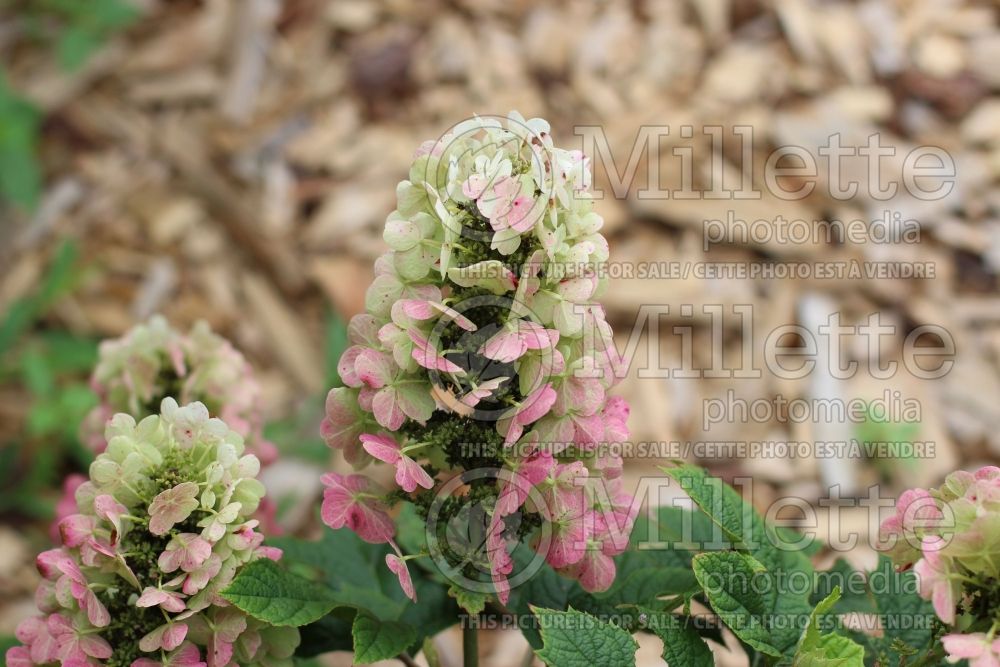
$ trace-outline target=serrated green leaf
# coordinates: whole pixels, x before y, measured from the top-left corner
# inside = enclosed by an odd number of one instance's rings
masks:
[[[354,641],[354,664],[367,664],[396,657],[410,646],[416,639],[416,632],[413,627],[403,623],[392,621],[383,621],[367,611],[359,611],[353,623],[352,634]]]
[[[550,566],[544,563],[530,579],[512,590],[507,607],[517,615],[531,615],[533,607],[562,609],[568,606],[571,595],[584,594],[577,583],[556,573]],[[519,544],[513,549],[512,557],[515,563],[514,571],[522,571],[534,556],[534,551],[524,544]],[[542,638],[534,623],[525,623],[522,628],[522,632],[532,647],[536,649],[542,647]]]
[[[698,548],[716,550],[733,546],[745,548],[752,551],[756,548],[760,539],[764,537],[763,522],[750,505],[744,502],[739,493],[720,479],[710,476],[706,470],[698,466],[684,464],[674,467],[664,467],[660,469],[677,481],[681,488],[713,522],[721,528],[730,543],[708,544],[698,545]]]
[[[384,621],[399,621],[413,627],[417,634],[415,644],[457,622],[459,611],[455,601],[447,595],[446,585],[431,580],[422,568],[410,568],[419,604],[413,604],[404,594],[396,578],[385,565],[385,555],[391,552],[386,544],[377,545],[364,542],[347,528],[336,530],[324,530],[321,540],[309,541],[293,538],[273,538],[267,543],[283,550],[283,563],[323,580],[337,599],[354,608],[367,611]],[[323,628],[317,628],[316,645],[322,640]],[[330,567],[330,562],[337,562],[337,567]],[[337,650],[332,644],[327,650]]]
[[[797,659],[795,663],[796,667],[864,667],[865,650],[861,645],[846,637],[835,633],[831,633],[820,637],[815,648],[805,653]]]
[[[628,550],[646,554],[652,554],[667,566],[689,566],[693,555],[720,538],[720,530],[704,512],[697,508],[693,509],[670,506],[660,506],[640,513],[636,520],[630,537]]]
[[[923,654],[934,647],[934,629],[936,616],[931,602],[918,596],[917,576],[911,571],[897,572],[889,558],[882,553],[876,570],[869,574],[869,593],[874,601],[880,625],[883,629],[883,635],[874,642],[874,648],[885,657],[886,664],[892,667],[901,664],[902,655]],[[915,660],[909,659],[906,664],[912,664]]]
[[[615,581],[607,591],[593,594],[594,598],[612,605],[625,604],[646,605],[660,597],[668,595],[678,595],[697,589],[697,582],[690,568],[660,567],[655,566],[645,567],[630,567],[629,559],[624,559],[624,566],[621,566]]]
[[[324,530],[320,541],[309,541],[292,538],[272,538],[269,543],[283,550],[283,560],[304,565],[324,578],[325,583],[341,599],[348,602],[353,606],[366,609],[384,620],[396,620],[410,602],[402,591],[395,577],[385,566],[385,555],[391,552],[387,544],[376,545],[365,542],[349,529],[344,528],[336,530]],[[337,567],[330,567],[331,562],[337,562]]]
[[[683,598],[684,594],[692,594],[699,590],[697,582],[690,568],[662,568],[650,567],[630,570],[620,572],[611,587],[606,591],[599,593],[588,593],[577,585],[572,588],[568,597],[568,604],[576,609],[601,617],[620,613],[622,606],[641,606],[663,611],[676,607],[678,599]],[[632,619],[632,623],[622,626],[633,632],[637,629],[637,621]],[[626,615],[623,619],[631,619]]]
[[[262,558],[245,565],[232,583],[223,591],[222,596],[237,607],[256,619],[280,626],[301,626],[315,621],[327,614],[337,605],[337,600],[329,589],[287,571],[271,560]]]
[[[621,628],[573,609],[562,611],[552,609],[532,608],[533,612],[538,619],[543,644],[542,648],[535,651],[539,658],[552,667],[636,667],[635,654],[639,646],[632,636]]]
[[[585,591],[575,582],[554,572],[548,565],[543,565],[535,575],[512,591],[507,608],[519,615],[531,614],[530,606],[561,609],[571,606],[578,610],[597,615],[616,613],[618,606],[624,604],[656,607],[656,598],[678,594],[698,586],[689,567],[693,553],[687,549],[691,540],[707,539],[716,528],[704,513],[683,508],[664,506],[642,513],[637,517],[627,550],[615,558],[617,573],[615,581],[607,591],[595,595]],[[522,571],[536,554],[529,548],[520,544],[514,551],[515,571]],[[541,638],[533,622],[522,625],[523,634],[534,649],[541,646]]]
[[[802,554],[808,557],[812,557],[821,551],[824,546],[823,542],[813,535],[807,536],[804,540],[802,534],[795,530],[781,526],[771,528],[772,533],[779,544],[793,544],[804,543],[798,549]]]
[[[711,651],[694,626],[691,618],[647,609],[641,610],[645,617],[643,628],[658,636],[664,643],[663,657],[670,667],[711,667],[715,662]]]
[[[842,614],[854,612],[868,614],[876,612],[874,602],[867,592],[867,578],[864,573],[855,569],[849,562],[842,558],[838,558],[830,568],[817,573],[815,587],[810,597],[810,603],[815,606],[831,594],[834,588],[843,584],[840,598],[836,603],[831,613]]]
[[[300,636],[300,643],[296,651],[296,656],[309,657],[332,651],[349,651],[353,649],[352,628],[356,610],[349,607],[338,607],[328,614],[314,622],[299,628]]]
[[[714,611],[741,640],[758,651],[773,656],[780,656],[783,652],[775,646],[768,627],[768,614],[770,610],[768,603],[758,591],[762,587],[760,575],[766,571],[762,564],[746,554],[731,551],[701,553],[693,559],[694,573]]]
[[[702,468],[690,465],[662,469],[680,483],[684,490],[724,533],[734,546],[746,550],[766,568],[767,574],[763,575],[759,589],[764,610],[762,620],[770,630],[770,646],[788,656],[793,650],[812,607],[809,601],[814,572],[806,553],[813,545],[796,550],[789,547],[789,533],[768,527],[761,516],[733,489],[720,480],[712,477]],[[718,549],[726,546],[715,544],[706,547]]]
[[[470,615],[476,615],[482,612],[485,608],[486,602],[490,599],[490,594],[472,591],[453,585],[449,587],[448,595],[455,599],[458,605]]]
[[[831,593],[816,606],[810,615],[805,629],[799,641],[794,660],[795,667],[864,667],[864,651],[863,647],[846,637],[833,633],[822,634],[820,628],[820,619],[831,612],[841,595],[839,587],[834,587]]]
[[[819,637],[813,646],[796,655],[793,664],[797,667],[864,667],[865,650],[862,646],[847,637],[834,633],[830,633]]]
[[[780,553],[797,553],[803,562],[808,562],[804,554],[816,550],[815,541],[794,550],[787,546],[802,537],[790,530],[769,528],[763,519],[749,503],[745,502],[739,493],[720,479],[713,477],[702,467],[686,464],[660,468],[679,483],[681,487],[707,516],[722,530],[725,540],[719,540],[717,535],[713,535],[710,542],[705,542],[705,536],[701,536],[692,547],[697,549],[715,551],[728,548],[736,548],[748,551],[766,566],[786,560]]]
[[[810,589],[813,582],[814,570],[810,562],[801,552],[776,549],[766,549],[758,556],[768,569],[767,577],[772,594],[765,596],[769,603],[769,611],[768,618],[773,642],[786,656],[790,656],[812,609],[809,599]]]

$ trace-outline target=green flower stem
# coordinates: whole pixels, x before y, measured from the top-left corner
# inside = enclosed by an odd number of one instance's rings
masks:
[[[470,625],[463,625],[462,631],[463,633],[463,667],[478,667],[478,630]]]
[[[418,442],[413,444],[405,446],[400,449],[400,454],[407,454],[410,452],[429,446],[432,443],[426,442]]]

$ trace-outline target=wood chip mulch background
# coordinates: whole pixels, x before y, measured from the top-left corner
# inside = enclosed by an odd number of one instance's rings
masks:
[[[883,381],[865,372],[836,384],[836,397],[870,399],[897,392],[922,406],[917,438],[935,443],[934,457],[883,465],[857,459],[704,457],[697,460],[727,478],[753,475],[756,505],[790,494],[815,502],[836,482],[857,494],[884,480],[886,495],[909,486],[937,484],[948,470],[1000,460],[1000,36],[997,3],[926,0],[823,2],[816,0],[667,0],[544,2],[524,0],[182,0],[142,0],[139,20],[111,38],[72,74],[20,38],[18,15],[0,16],[0,49],[9,81],[45,114],[40,152],[46,182],[40,207],[30,215],[7,209],[0,223],[0,312],[35,288],[60,241],[75,238],[88,271],[81,287],[46,314],[46,325],[87,336],[115,336],[157,311],[183,326],[202,317],[245,351],[265,383],[268,415],[281,419],[323,393],[328,311],[345,320],[361,310],[373,260],[385,249],[380,230],[417,145],[472,113],[505,114],[512,109],[551,120],[557,145],[583,148],[576,126],[602,127],[619,170],[624,168],[641,126],[671,126],[649,161],[641,155],[634,183],[643,183],[654,163],[665,183],[677,178],[677,151],[690,150],[699,182],[718,167],[737,178],[744,155],[734,139],[715,154],[703,126],[720,125],[728,142],[736,126],[753,126],[754,185],[763,190],[761,166],[773,147],[794,144],[813,151],[838,132],[846,145],[863,145],[872,132],[897,150],[890,172],[915,145],[939,145],[958,165],[954,194],[929,202],[901,193],[886,203],[864,194],[844,201],[832,198],[823,171],[811,196],[788,202],[765,192],[759,200],[640,198],[637,186],[615,198],[606,166],[597,159],[596,182],[607,193],[598,207],[616,264],[726,262],[745,264],[852,260],[933,264],[934,279],[613,279],[605,301],[624,347],[643,304],[668,304],[655,341],[648,326],[639,334],[637,359],[619,390],[633,405],[631,425],[635,441],[822,440],[845,436],[842,424],[796,423],[778,410],[767,420],[702,426],[703,400],[733,395],[748,402],[829,396],[812,380],[638,378],[651,350],[659,350],[659,363],[677,369],[683,348],[673,326],[691,326],[696,360],[716,345],[737,356],[743,342],[733,306],[753,304],[755,349],[762,350],[764,332],[838,311],[844,324],[860,324],[875,311],[900,331],[874,351],[859,343],[848,349],[854,360],[900,359],[904,334],[923,324],[943,325],[959,350],[951,373],[928,382],[903,372]],[[878,220],[887,208],[920,223],[920,241],[912,244],[723,242],[703,250],[702,221],[732,215],[744,219]],[[8,634],[31,606],[33,550],[19,530],[0,527],[0,634]],[[525,644],[513,634],[495,633],[486,664],[506,667],[520,662]],[[24,427],[26,400],[5,389],[1,431],[10,435]],[[319,466],[291,460],[272,473],[273,483],[286,489],[314,476]],[[841,513],[842,530],[867,530],[866,509],[846,507]],[[648,458],[628,463],[633,482],[665,460]],[[657,640],[645,638],[641,664],[659,664]],[[438,638],[444,657],[459,655],[457,634]],[[703,305],[720,304],[728,318],[714,329]],[[872,549],[861,545],[847,556],[870,563]],[[846,173],[864,176],[864,159],[846,162]],[[690,139],[676,132],[684,124],[697,128]],[[695,317],[683,317],[680,305],[694,304]],[[349,656],[337,655],[328,664],[350,664]],[[742,655],[731,655],[725,664],[746,664]]]

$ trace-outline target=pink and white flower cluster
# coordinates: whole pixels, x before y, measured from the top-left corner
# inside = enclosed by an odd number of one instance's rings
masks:
[[[264,546],[254,514],[265,491],[257,477],[261,464],[254,455],[245,453],[243,437],[197,402],[181,407],[170,397],[162,402],[161,413],[137,421],[127,414],[115,414],[105,429],[106,447],[90,467],[89,478],[75,489],[76,510],[59,521],[60,547],[39,554],[36,564],[43,579],[35,594],[40,615],[21,622],[16,634],[23,645],[9,649],[6,658],[11,667],[57,664],[148,667],[166,665],[222,667],[230,665],[288,665],[299,640],[297,629],[272,627],[249,617],[219,596],[244,564],[259,557],[280,558],[280,551]]]
[[[476,491],[491,507],[486,543],[490,574],[501,602],[507,600],[512,515],[528,512],[539,519],[548,538],[535,540],[551,565],[593,591],[606,589],[615,577],[612,556],[624,549],[634,516],[631,497],[621,489],[621,459],[607,454],[602,444],[627,439],[628,404],[610,394],[618,361],[603,307],[596,300],[602,292],[609,245],[599,231],[604,222],[592,206],[588,160],[580,153],[553,147],[547,122],[513,113],[504,121],[478,117],[419,147],[409,177],[397,186],[397,208],[387,219],[383,237],[391,250],[375,262],[375,278],[366,295],[366,312],[351,319],[348,347],[337,365],[344,386],[329,391],[322,433],[356,470],[376,460],[394,467],[392,493],[362,474],[327,474],[323,518],[332,527],[348,526],[366,541],[393,544],[394,526],[387,512],[395,500],[435,494],[439,481],[474,468],[496,467],[491,489]],[[402,555],[390,556],[390,568],[405,572]]]
[[[987,466],[975,472],[959,471],[949,474],[940,488],[927,490],[915,489],[904,492],[897,501],[896,512],[881,524],[883,546],[898,567],[905,569],[912,567],[919,580],[921,596],[932,601],[937,616],[945,623],[963,630],[943,637],[943,644],[952,662],[967,658],[972,665],[1000,667],[1000,641],[993,636],[1000,627],[1000,602],[996,594],[996,584],[1000,576],[1000,468]]]
[[[182,404],[198,401],[204,403],[212,414],[218,416],[246,439],[247,445],[266,465],[276,457],[276,447],[263,438],[261,432],[263,424],[260,408],[260,388],[246,359],[229,341],[213,332],[206,322],[200,320],[185,334],[171,327],[163,316],[154,316],[146,323],[135,326],[120,338],[102,342],[99,349],[99,360],[91,377],[91,385],[101,402],[84,420],[82,438],[97,452],[103,451],[104,444],[103,434],[106,423],[115,413],[126,413],[138,418],[155,413],[164,397],[173,397]]]

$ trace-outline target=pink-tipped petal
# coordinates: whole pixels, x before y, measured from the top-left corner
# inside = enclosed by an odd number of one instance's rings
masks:
[[[395,464],[400,458],[400,445],[394,440],[388,436],[382,435],[377,435],[364,433],[359,436],[365,450],[376,459],[391,464]]]
[[[407,566],[404,560],[397,555],[391,554],[386,554],[385,561],[387,566],[398,578],[400,585],[406,596],[414,602],[417,602],[417,597],[413,583]]]

